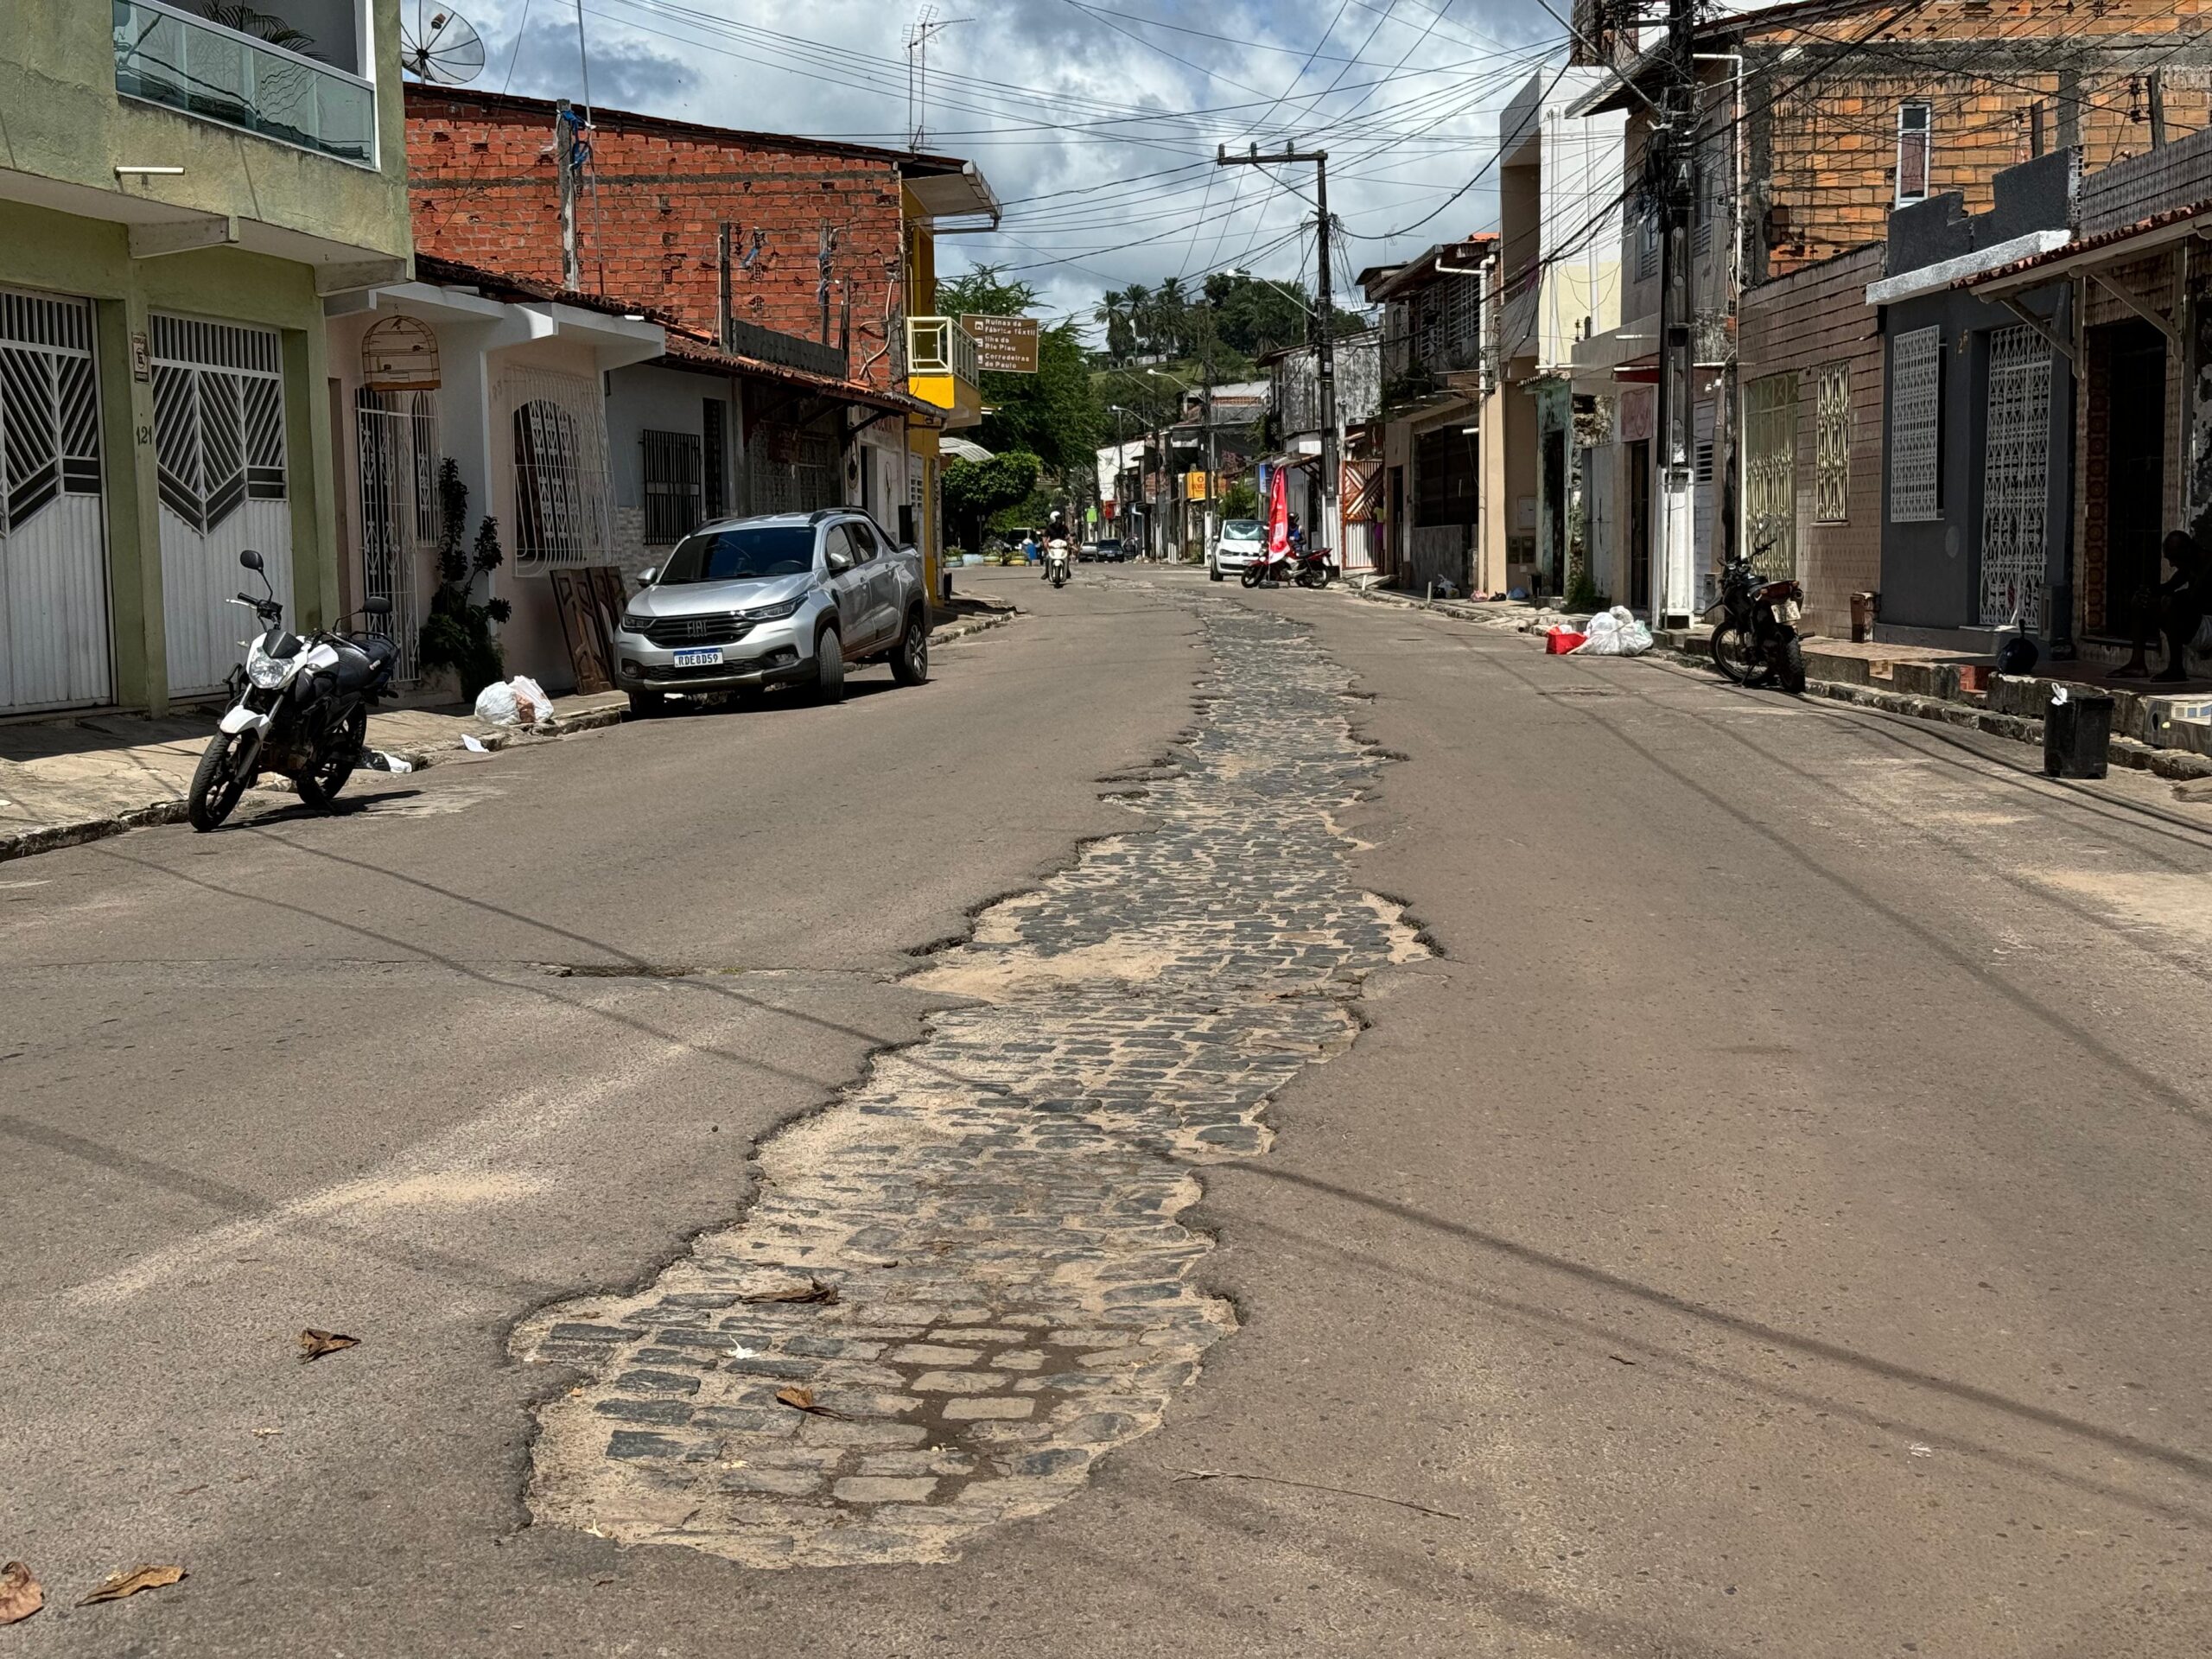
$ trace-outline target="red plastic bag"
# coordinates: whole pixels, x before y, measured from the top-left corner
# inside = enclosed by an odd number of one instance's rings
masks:
[[[1546,635],[1546,651],[1548,655],[1560,655],[1572,652],[1584,643],[1586,636],[1562,626],[1550,629]]]

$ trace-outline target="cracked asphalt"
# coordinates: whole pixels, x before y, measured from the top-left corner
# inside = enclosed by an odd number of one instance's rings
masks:
[[[925,690],[894,690],[879,670],[845,708],[734,714],[621,728],[400,779],[333,819],[268,812],[207,837],[163,829],[0,867],[0,1559],[22,1557],[47,1586],[48,1610],[0,1635],[0,1651],[81,1655],[950,1654],[2174,1656],[2212,1650],[2202,1526],[2212,1513],[2212,1405],[2204,1390],[2212,817],[2145,778],[2045,784],[2019,747],[1859,712],[1745,693],[1651,663],[1548,661],[1528,641],[1344,597],[1087,570],[1065,591],[982,575],[1032,610],[1014,626],[958,643]],[[621,1527],[547,1512],[531,1522],[556,1426],[615,1397],[690,1400],[683,1366],[624,1389],[587,1353],[529,1354],[535,1333],[619,1324],[719,1241],[746,1242],[747,1217],[794,1228],[708,1297],[834,1283],[836,1304],[745,1304],[747,1387],[816,1382],[845,1427],[917,1421],[920,1442],[773,1460],[728,1444],[761,1423],[715,1425],[718,1502],[813,1503],[869,1518],[980,1484],[1040,1414],[1059,1481],[1046,1504],[1011,1503],[946,1548],[767,1571],[698,1542],[624,1543]],[[1201,1075],[1228,1048],[1218,969],[1259,933],[1234,936],[1320,870],[1338,895],[1389,894],[1441,954],[1372,965],[1315,1008],[1234,1027],[1259,1058],[1245,1086]],[[1165,1289],[1160,1361],[1116,1356],[1118,1321],[1035,1309],[1045,1218],[1117,1189],[1109,1164],[1179,1146],[1190,1188],[1152,1194],[1132,1276],[1084,1281]],[[906,1227],[981,1217],[1007,1259],[926,1268],[925,1320],[885,1318]],[[1312,780],[1265,761],[1305,753],[1310,690],[1376,753],[1340,737],[1358,786],[1330,799],[1316,856]],[[938,1152],[870,1165],[837,1114],[918,1101]],[[1147,938],[1148,881],[1201,924],[1211,892],[1233,948]],[[130,1601],[69,1605],[107,1572],[177,1562],[185,1581]],[[1003,1228],[987,1166],[1000,1147],[1049,1151]],[[1144,1412],[1025,1380],[1151,1371]],[[1266,918],[1298,950],[1323,951],[1351,910]],[[829,1182],[861,1171],[888,1217],[844,1228]],[[1221,815],[1177,852],[1176,788]],[[952,1414],[861,1395],[1047,1402]],[[307,1325],[360,1346],[302,1364],[293,1341]],[[827,1328],[865,1308],[882,1339]],[[1280,711],[1266,692],[1269,642],[1284,673]]]

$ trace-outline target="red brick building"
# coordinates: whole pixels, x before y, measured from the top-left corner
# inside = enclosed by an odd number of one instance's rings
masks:
[[[995,224],[998,204],[974,165],[950,157],[716,127],[601,108],[572,137],[590,149],[575,197],[575,288],[639,303],[742,354],[900,393],[910,391],[909,321],[935,312],[934,236],[943,228]],[[560,104],[460,87],[407,87],[408,180],[419,251],[560,288],[564,278]],[[946,413],[914,412],[902,435],[872,416],[855,430],[868,454],[848,458],[849,494],[893,530],[906,507],[933,564],[937,556],[936,431],[981,418],[973,363],[953,349],[949,372],[922,388]]]

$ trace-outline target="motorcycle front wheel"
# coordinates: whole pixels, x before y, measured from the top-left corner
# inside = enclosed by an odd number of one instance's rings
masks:
[[[187,817],[194,831],[207,832],[219,826],[234,809],[248,784],[237,767],[238,753],[244,741],[242,734],[219,732],[210,741],[194,772],[187,797]]]
[[[1714,665],[1726,678],[1736,683],[1749,685],[1762,670],[1755,646],[1747,631],[1734,623],[1724,622],[1715,628],[1710,640],[1710,652]]]
[[[365,707],[356,706],[332,741],[332,747],[321,753],[310,770],[296,777],[296,790],[302,802],[316,810],[327,810],[359,763],[368,715]]]
[[[1257,588],[1264,575],[1264,568],[1255,563],[1248,563],[1240,573],[1240,584],[1248,588]]]

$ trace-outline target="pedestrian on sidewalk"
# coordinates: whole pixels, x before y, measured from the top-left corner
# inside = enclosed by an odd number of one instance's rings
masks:
[[[2208,613],[2212,613],[2212,553],[2191,533],[2177,530],[2165,537],[2161,553],[2175,573],[2154,590],[2147,582],[2135,592],[2133,609],[2133,653],[2128,664],[2113,671],[2113,677],[2152,677],[2165,683],[2189,679],[2186,655]],[[2165,665],[2154,677],[2147,673],[2147,650],[2154,634],[2164,637],[2167,656]],[[2208,528],[2201,518],[2198,528]]]

